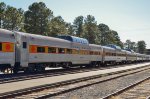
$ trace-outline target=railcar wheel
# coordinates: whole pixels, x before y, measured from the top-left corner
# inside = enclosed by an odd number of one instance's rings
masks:
[[[19,70],[17,69],[19,68],[14,67],[13,69],[13,73],[16,74],[17,74]]]
[[[97,67],[97,62],[91,62],[90,66],[91,64],[91,67]]]
[[[36,72],[41,72],[45,71],[45,67],[44,66],[39,64],[40,65],[36,65],[35,70],[36,68]]]
[[[33,64],[29,64],[29,65],[25,70],[24,72],[27,73],[34,73],[35,71],[35,65]]]
[[[14,74],[17,74],[19,72],[20,64],[21,63],[15,63],[15,64],[12,70]]]
[[[5,74],[9,74],[12,73],[12,72],[11,68],[4,68],[6,69],[2,69],[1,72]]]
[[[69,69],[71,67],[63,66],[62,67],[62,68],[67,69]]]
[[[104,62],[104,63],[101,64],[102,67],[104,67],[108,64]]]
[[[101,62],[98,62],[98,67],[101,67]]]
[[[68,69],[70,68],[72,64],[70,63],[64,63],[62,66],[63,68]]]

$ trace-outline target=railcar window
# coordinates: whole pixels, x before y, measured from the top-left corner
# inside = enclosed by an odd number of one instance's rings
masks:
[[[37,47],[37,52],[41,52],[44,53],[45,51],[45,47]]]
[[[82,49],[81,51],[80,49],[79,54],[81,54],[82,56],[83,52]]]
[[[58,53],[65,53],[65,48],[58,48]]]
[[[49,47],[48,49],[48,53],[56,53],[56,48],[52,47]]]
[[[75,49],[73,50],[72,51],[73,54],[78,54],[79,52],[80,51]]]
[[[113,54],[110,53],[107,55],[111,56]]]
[[[72,49],[67,49],[67,54],[72,54]]]
[[[84,49],[84,55],[86,55],[86,51]]]
[[[106,56],[109,56],[109,53],[107,51]]]
[[[110,53],[110,56],[113,56],[113,53]]]
[[[23,48],[27,48],[27,42],[23,42]]]
[[[96,51],[96,55],[99,55],[98,51],[97,53]]]
[[[109,53],[109,56],[112,56],[112,53]]]
[[[101,52],[99,52],[99,55],[101,55]]]
[[[90,55],[93,55],[93,51],[90,51]]]
[[[89,51],[87,51],[87,55],[89,55]]]
[[[2,43],[0,43],[0,51],[2,51]]]

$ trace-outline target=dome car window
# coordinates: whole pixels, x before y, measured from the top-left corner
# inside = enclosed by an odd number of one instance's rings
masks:
[[[65,49],[63,48],[58,48],[58,52],[61,53],[65,53]]]
[[[67,49],[67,54],[72,54],[72,49]]]

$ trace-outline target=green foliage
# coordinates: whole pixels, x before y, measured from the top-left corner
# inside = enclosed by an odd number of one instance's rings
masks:
[[[96,43],[97,35],[98,28],[97,27],[97,22],[95,20],[94,16],[90,15],[87,15],[87,16],[84,21],[85,22],[84,25],[84,32],[83,37],[86,38],[89,42],[90,43],[95,44]]]
[[[145,41],[141,40],[143,41],[138,41],[137,44],[138,52],[142,54],[144,54],[146,50],[146,45]]]
[[[4,19],[4,15],[6,8],[6,4],[4,2],[0,2],[0,28],[4,28],[2,27],[3,23],[2,25]]]
[[[121,47],[122,49],[123,47],[123,43],[121,41],[119,36],[117,32],[113,30],[111,30],[111,36],[112,34],[111,39],[112,39],[110,43],[112,42],[112,43]]]
[[[113,30],[110,30],[108,26],[104,24],[99,24],[98,27],[99,32],[98,33],[98,37],[101,45],[105,45],[112,44],[119,45],[117,46],[123,47],[123,45],[117,32]]]
[[[66,26],[66,21],[65,23],[61,16],[56,16],[58,17],[55,17],[50,21],[49,26],[49,31],[48,35],[51,36],[55,37],[59,35],[67,35],[68,32]]]
[[[136,52],[137,52],[137,46],[136,42],[132,42],[131,40],[126,40],[126,42],[124,44],[124,48],[126,49],[130,49]]]
[[[46,35],[48,33],[49,29],[49,22],[50,20],[53,16],[53,12],[49,9],[46,7],[45,3],[41,2],[38,3],[36,2],[31,5],[29,7],[28,11],[25,12],[24,17],[25,15],[25,19],[24,23],[25,21],[25,25],[24,27],[26,31],[30,33],[37,34]]]
[[[101,45],[105,45],[109,44],[110,37],[109,39],[110,35],[111,37],[110,32],[111,34],[109,27],[107,25],[103,24],[99,24],[98,27],[99,32],[98,35],[99,40]]]
[[[77,36],[75,34],[75,30],[73,25],[70,23],[66,23],[67,32],[69,33],[67,33],[68,35]]]
[[[80,16],[76,17],[73,23],[74,28],[76,36],[81,37],[83,36],[83,27],[84,17],[83,16]]]
[[[130,49],[134,51],[142,54],[145,53],[146,49],[146,45],[145,41],[141,40],[143,41],[139,41],[136,43],[137,42],[133,42],[130,40],[126,40],[126,42],[124,44],[124,48],[126,49]]]
[[[20,29],[24,27],[22,27],[23,25],[22,24],[24,16],[23,15],[23,11],[20,7],[20,9],[17,9],[13,7],[8,5],[7,7],[6,4],[2,2],[1,4],[0,2],[0,27],[3,28],[10,30],[22,30]]]

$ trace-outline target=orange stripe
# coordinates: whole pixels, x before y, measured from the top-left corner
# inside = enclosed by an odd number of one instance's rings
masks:
[[[29,48],[29,52],[32,53],[37,53],[37,46],[35,45],[30,45]]]
[[[34,45],[29,45],[29,53],[48,53],[48,46],[44,46]],[[37,47],[44,47],[45,48],[45,52],[37,52]]]
[[[2,52],[14,52],[14,43],[10,42],[2,42]]]

